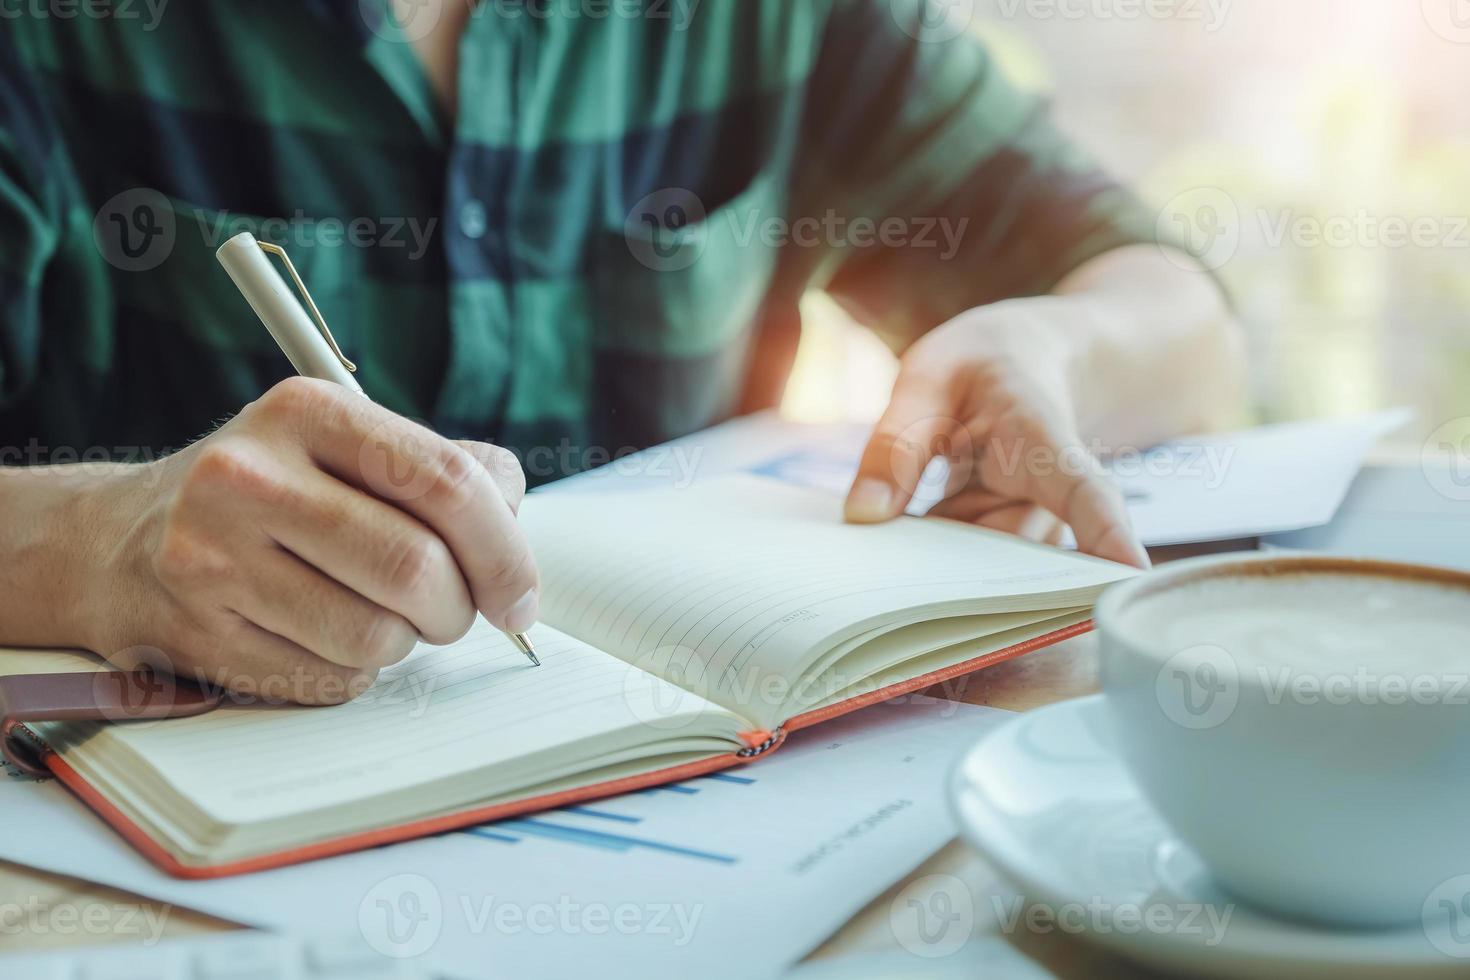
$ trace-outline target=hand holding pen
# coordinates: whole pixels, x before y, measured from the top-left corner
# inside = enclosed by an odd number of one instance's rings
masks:
[[[470,629],[478,610],[494,625],[520,634],[536,619],[538,582],[535,565],[515,516],[522,488],[494,447],[453,443],[335,384],[309,378],[283,380],[215,431],[176,453],[154,461],[56,477],[67,482],[66,526],[84,529],[64,561],[81,579],[68,583],[55,642],[96,651],[125,670],[146,666],[273,703],[336,704],[368,690],[380,670],[405,658],[421,639],[436,644],[452,643]],[[28,574],[55,576],[39,559]]]
[[[339,506],[357,519],[357,527],[322,528],[305,542],[306,551],[340,562],[339,584],[386,613],[395,614],[431,642],[447,642],[468,629],[476,608],[509,634],[533,664],[540,665],[526,633],[537,615],[536,574],[529,550],[516,525],[514,512],[524,491],[524,479],[514,455],[484,444],[451,442],[418,425],[372,405],[353,376],[356,368],[343,354],[285,251],[243,232],[218,249],[219,260],[300,374],[333,385],[292,385],[290,396],[266,396],[277,401],[299,401],[301,432],[320,431],[335,447],[308,454],[341,483],[334,491]],[[352,532],[369,535],[354,557],[368,568],[348,566],[344,547],[323,540]],[[282,259],[310,313],[309,317],[266,255],[273,254]],[[361,582],[371,569],[386,569],[387,582]],[[309,555],[280,542],[308,564],[332,575]],[[372,554],[371,528],[377,528],[378,554]]]
[[[526,485],[514,456],[489,445],[450,441],[365,399],[353,373],[285,253],[244,233],[219,249],[219,258],[299,372],[320,381],[285,381],[187,453],[222,444],[240,454],[240,470],[256,466],[269,474],[221,472],[246,480],[233,498],[239,513],[229,512],[229,501],[218,501],[217,523],[250,525],[276,546],[277,587],[287,602],[280,612],[259,601],[259,626],[315,651],[334,663],[351,663],[360,645],[373,668],[403,657],[419,636],[438,645],[460,637],[478,612],[513,636],[532,663],[539,663],[525,633],[537,617],[538,585],[534,560],[513,516]],[[265,255],[271,251],[283,259],[313,316],[308,316]],[[250,491],[259,483],[271,483],[276,514],[253,511]],[[291,607],[310,603],[319,609],[315,623],[294,623]]]

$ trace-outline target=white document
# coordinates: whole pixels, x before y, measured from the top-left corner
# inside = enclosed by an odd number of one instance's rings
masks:
[[[1234,539],[1320,526],[1331,520],[1372,446],[1408,422],[1413,413],[1400,409],[1349,418],[1277,424],[1243,431],[1173,440],[1142,453],[1120,455],[1104,463],[1125,494],[1134,527],[1145,545],[1156,546]],[[785,422],[773,413],[763,413],[726,424],[626,458],[604,468],[555,485],[553,492],[596,492],[615,480],[621,487],[686,486],[694,480],[734,471],[753,472],[842,495],[851,484],[869,429],[855,424],[805,425]],[[942,467],[932,467],[922,481],[909,512],[923,513],[936,502],[945,479]]]
[[[560,976],[758,978],[776,976],[954,836],[944,783],[961,752],[1010,713],[914,695],[794,734],[777,753],[750,766],[661,788],[276,871],[206,882],[179,881],[154,869],[58,784],[0,778],[0,858],[98,882],[256,927],[334,936],[360,932],[378,950],[460,977]]]
[[[1323,525],[1331,521],[1373,445],[1411,420],[1412,413],[1403,409],[1344,419],[1287,423],[1233,433],[1189,438],[1171,442],[1138,456],[1111,460],[1110,470],[1127,497],[1130,515],[1143,542],[1151,546],[1235,539]]]
[[[1437,466],[1432,460],[1419,465],[1369,466],[1359,475],[1331,525],[1271,536],[1265,546],[1442,566],[1470,571],[1470,490],[1447,460]]]

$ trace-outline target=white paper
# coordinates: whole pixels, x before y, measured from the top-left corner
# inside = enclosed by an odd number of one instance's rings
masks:
[[[1319,526],[1330,522],[1371,447],[1411,419],[1410,411],[1400,409],[1349,418],[1277,424],[1243,431],[1173,440],[1142,453],[1122,454],[1104,463],[1124,493],[1136,532],[1146,546],[1227,540]],[[691,481],[734,471],[754,472],[843,495],[851,483],[869,429],[855,424],[805,425],[784,422],[771,412],[728,423],[627,458],[610,466],[553,486],[554,492],[597,492],[615,480],[620,488],[686,486]],[[945,479],[942,467],[926,472],[909,512],[923,513],[936,502]]]
[[[460,977],[560,976],[758,978],[778,975],[955,835],[944,788],[948,773],[965,747],[1009,716],[1007,712],[911,695],[791,736],[773,756],[725,774],[513,821],[254,875],[204,882],[179,881],[156,871],[59,785],[0,778],[0,859],[99,882],[257,927],[332,936],[361,932],[375,948]]]
[[[1127,497],[1130,515],[1143,542],[1151,546],[1235,539],[1318,526],[1331,521],[1370,450],[1382,438],[1406,424],[1413,416],[1405,409],[1343,419],[1287,423],[1233,433],[1176,440],[1138,456],[1111,460],[1110,470]]]
[[[1470,570],[1470,486],[1460,483],[1448,460],[1438,465],[1432,460],[1420,465],[1368,467],[1359,475],[1333,521],[1325,526],[1271,536],[1264,546],[1433,565]]]

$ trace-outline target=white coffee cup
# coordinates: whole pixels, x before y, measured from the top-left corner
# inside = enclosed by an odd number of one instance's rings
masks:
[[[1103,683],[1127,767],[1163,818],[1198,853],[1225,890],[1278,915],[1348,926],[1389,926],[1422,920],[1447,881],[1470,874],[1470,574],[1418,566],[1320,556],[1266,554],[1216,556],[1172,564],[1109,589],[1095,611],[1101,638]]]

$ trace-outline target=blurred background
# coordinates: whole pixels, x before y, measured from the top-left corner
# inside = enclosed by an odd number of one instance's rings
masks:
[[[1417,410],[1417,423],[1394,437],[1404,448],[1420,446],[1430,434],[1470,440],[1470,70],[1470,0],[948,0],[1018,84],[1050,94],[1059,123],[1117,175],[1132,185],[1174,230],[1188,234],[1227,285],[1247,330],[1252,360],[1250,423],[1336,415],[1405,404]],[[823,296],[810,296],[806,336],[784,411],[799,420],[877,417],[896,366],[886,347],[851,324]]]

